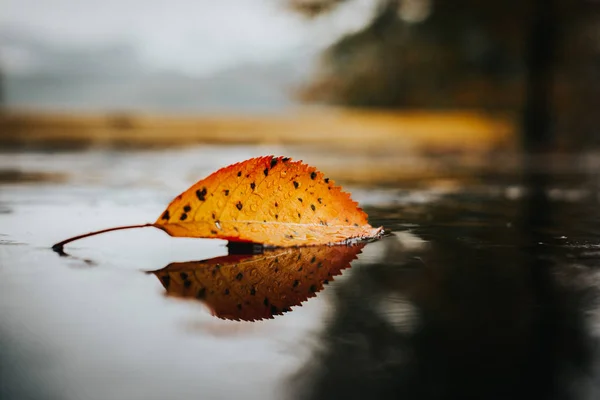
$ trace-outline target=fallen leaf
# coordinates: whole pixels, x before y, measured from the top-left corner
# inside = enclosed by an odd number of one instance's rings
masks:
[[[272,317],[288,311],[313,296],[344,269],[350,266],[350,262],[360,253],[365,243],[347,246],[314,246],[267,250],[263,254],[251,256],[232,255],[201,261],[173,263],[160,270],[152,272],[160,281],[167,291],[167,295],[198,300],[206,304],[215,316],[224,319],[253,321]]]
[[[248,160],[219,170],[197,183],[174,199],[154,225],[172,236],[178,236],[227,239],[231,241],[260,243],[269,246],[280,247],[339,243],[354,238],[372,238],[381,233],[382,228],[373,228],[367,221],[367,216],[345,192],[313,167],[288,158],[267,156]]]
[[[192,186],[173,200],[155,223],[110,228],[77,236],[55,244],[52,249],[64,256],[63,246],[70,242],[98,234],[117,230],[147,227],[159,228],[174,237],[220,238],[235,242],[247,242],[258,243],[268,247],[282,247],[348,243],[349,241],[376,237],[382,234],[383,228],[374,228],[367,222],[367,216],[345,192],[313,167],[286,157],[267,156],[252,159],[220,169]]]

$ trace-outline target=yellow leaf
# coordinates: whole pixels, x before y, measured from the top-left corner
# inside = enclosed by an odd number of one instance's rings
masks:
[[[367,216],[348,195],[316,169],[300,162],[294,162],[288,158],[267,156],[248,160],[219,170],[197,183],[174,199],[154,225],[172,236],[201,237],[211,237],[240,242],[252,242],[278,247],[339,243],[354,238],[371,238],[381,233],[381,228],[376,229],[367,223]]]
[[[252,159],[220,169],[192,186],[173,200],[155,223],[110,228],[73,237],[58,243],[51,248],[64,256],[63,246],[70,242],[98,234],[117,230],[147,227],[156,227],[176,237],[218,238],[236,242],[253,242],[269,247],[303,246],[344,243],[354,239],[374,238],[382,234],[383,228],[374,228],[367,222],[367,216],[345,192],[313,167],[286,157],[267,156]]]

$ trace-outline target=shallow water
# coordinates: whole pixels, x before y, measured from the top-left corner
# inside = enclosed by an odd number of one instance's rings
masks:
[[[600,332],[600,244],[599,181],[596,172],[580,163],[581,168],[541,168],[534,173],[473,174],[467,179],[406,185],[372,182],[367,186],[346,186],[369,214],[372,226],[382,225],[394,233],[378,241],[338,254],[318,252],[267,254],[228,265],[227,251],[223,241],[171,238],[154,229],[116,232],[72,243],[67,249],[72,257],[61,257],[49,250],[50,245],[69,236],[110,226],[153,221],[177,193],[219,167],[260,154],[281,153],[304,157],[306,150],[245,147],[213,147],[164,152],[17,153],[0,156],[4,182],[0,187],[0,398],[14,399],[174,399],[194,397],[208,399],[249,398],[253,399],[406,398],[496,398],[593,399],[600,393],[597,349]],[[286,275],[278,277],[273,261],[277,257]],[[321,165],[315,155],[310,162]],[[359,168],[369,168],[368,159]]]

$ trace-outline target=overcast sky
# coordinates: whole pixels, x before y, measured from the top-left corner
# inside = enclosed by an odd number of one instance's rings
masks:
[[[143,62],[154,67],[171,69],[197,74],[209,73],[221,68],[245,62],[268,62],[287,57],[295,53],[313,54],[343,34],[360,28],[367,22],[372,14],[373,0],[353,0],[333,14],[314,21],[309,21],[285,8],[281,0],[37,0],[0,0],[0,26],[13,28],[62,46],[90,46],[106,44],[127,43],[133,45]],[[0,55],[7,64],[12,53],[4,50]]]

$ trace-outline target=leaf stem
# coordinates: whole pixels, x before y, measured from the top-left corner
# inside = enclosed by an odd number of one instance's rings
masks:
[[[59,254],[64,253],[63,249],[64,245],[77,240],[89,237],[108,232],[120,230],[141,228],[148,227],[154,227],[155,225],[151,223],[145,223],[147,224],[132,225],[116,227],[105,229],[84,234],[69,238],[53,245],[52,250],[59,253]]]

